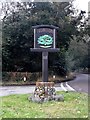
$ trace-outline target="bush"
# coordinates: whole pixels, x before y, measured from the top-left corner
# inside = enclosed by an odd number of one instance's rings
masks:
[[[41,75],[41,73],[37,72],[33,73],[27,72],[3,72],[2,75],[2,81],[4,82],[8,81],[17,82],[25,80],[24,79],[25,76],[26,78],[26,79],[28,82],[33,81],[37,81],[38,79]]]
[[[2,72],[2,81],[10,81],[10,74],[9,74],[6,72]]]

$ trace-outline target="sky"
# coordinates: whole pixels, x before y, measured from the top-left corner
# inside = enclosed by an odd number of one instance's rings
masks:
[[[90,2],[90,0],[75,0],[74,5],[75,7],[81,10],[86,10],[84,11],[88,12],[88,2]]]

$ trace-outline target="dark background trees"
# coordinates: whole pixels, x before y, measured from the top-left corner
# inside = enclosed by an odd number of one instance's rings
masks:
[[[29,50],[33,47],[33,31],[32,26],[44,24],[54,25],[60,28],[57,32],[57,39],[56,44],[57,42],[57,47],[61,49],[60,50],[59,53],[50,53],[49,56],[49,70],[57,70],[57,73],[65,74],[69,67],[65,64],[69,61],[69,59],[73,62],[74,59],[71,60],[72,56],[73,55],[69,54],[70,50],[67,50],[71,47],[70,46],[72,40],[77,41],[82,41],[86,42],[84,38],[83,40],[84,35],[88,34],[89,33],[85,32],[85,27],[86,23],[81,21],[84,17],[85,12],[83,11],[82,11],[76,15],[73,13],[75,13],[75,9],[73,8],[72,4],[67,2],[55,3],[47,2],[49,3],[37,3],[33,2],[33,3],[28,2],[18,3],[20,2],[15,3],[11,2],[13,3],[7,3],[6,6],[3,3],[3,9],[5,13],[5,15],[3,19],[3,31],[2,44],[2,61],[3,59],[2,70],[5,71],[25,71],[32,72],[41,71],[41,53],[33,53]],[[66,52],[68,52],[68,59],[66,59]],[[87,57],[85,57],[84,61],[87,61]],[[73,38],[76,37],[76,39]],[[73,47],[75,47],[74,44]],[[83,66],[84,65],[80,66],[83,67]]]

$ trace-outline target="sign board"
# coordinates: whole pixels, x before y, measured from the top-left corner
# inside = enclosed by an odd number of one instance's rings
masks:
[[[55,32],[56,34],[56,27],[48,25],[39,25],[37,26],[33,26],[34,30],[34,48],[40,48],[44,49],[53,48],[55,49],[56,47],[55,40],[56,36]]]

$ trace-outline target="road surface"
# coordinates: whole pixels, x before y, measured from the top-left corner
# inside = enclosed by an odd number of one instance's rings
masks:
[[[68,82],[69,85],[73,87],[73,89],[74,89],[79,92],[82,92],[89,93],[88,85],[89,87],[90,83],[90,80],[89,82],[90,75],[86,74],[81,74],[77,75],[76,79]]]
[[[88,93],[88,85],[89,87],[88,82],[90,84],[90,82],[87,81],[90,81],[88,79],[90,75],[84,74],[81,74],[77,75],[75,79],[71,81],[60,83],[55,85],[56,92],[57,91],[67,91],[65,92],[70,91],[76,92],[74,91]],[[5,96],[13,94],[22,94],[33,93],[34,92],[35,86],[0,86],[0,96]]]

